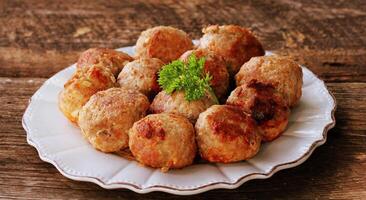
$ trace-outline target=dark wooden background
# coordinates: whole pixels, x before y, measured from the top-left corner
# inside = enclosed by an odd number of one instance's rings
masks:
[[[336,114],[337,126],[330,131],[327,143],[316,150],[309,160],[300,166],[277,173],[270,179],[249,181],[236,190],[216,190],[190,197],[194,199],[210,198],[215,199],[267,199],[271,198],[302,199],[326,198],[345,199],[366,199],[366,1],[301,0],[296,2],[287,0],[269,1],[163,1],[70,1],[32,1],[0,0],[0,168],[0,198],[55,199],[118,199],[181,199],[185,197],[156,192],[142,195],[126,190],[105,190],[94,184],[69,180],[61,175],[53,166],[40,160],[35,149],[26,143],[26,135],[21,124],[21,119],[28,100],[44,81],[58,71],[75,62],[79,53],[88,48],[99,46],[115,48],[134,44],[142,30],[157,25],[171,25],[189,32],[193,38],[199,38],[201,26],[212,24],[237,24],[250,27],[260,39],[266,50],[272,50],[280,54],[292,55],[298,62],[307,66],[324,80],[337,99],[338,107]]]

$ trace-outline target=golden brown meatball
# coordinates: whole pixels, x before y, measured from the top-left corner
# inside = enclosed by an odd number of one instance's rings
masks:
[[[157,82],[157,74],[160,69],[164,64],[162,61],[156,58],[141,58],[128,63],[127,63],[121,72],[118,77],[118,82],[120,86],[126,88],[139,91],[149,97],[150,97],[156,94],[161,90]]]
[[[185,98],[185,93],[182,91],[176,91],[171,94],[166,93],[165,91],[161,91],[161,92],[157,94],[150,106],[150,111],[154,113],[162,113],[164,112],[178,114],[185,116],[187,118],[193,123],[196,121],[200,113],[204,111],[209,107],[214,104],[215,104],[215,100],[211,97],[207,95],[198,100],[192,101],[187,101]]]
[[[161,59],[164,63],[168,63],[179,58],[184,52],[193,48],[193,44],[191,40],[187,34],[183,31],[172,27],[166,26],[159,26],[152,28],[148,29],[142,32],[136,43],[136,57],[152,57]]]
[[[211,82],[211,86],[213,89],[216,95],[219,99],[221,99],[226,95],[229,83],[229,75],[224,61],[222,57],[218,55],[211,51],[203,49],[197,49],[195,50],[191,50],[184,53],[180,58],[181,60],[186,61],[191,54],[194,54],[197,58],[201,58],[203,57],[205,58],[205,62],[204,69],[205,73],[209,73],[212,77]]]
[[[205,48],[213,51],[217,54],[222,56],[225,60],[229,72],[232,76],[236,74],[239,70],[242,64],[249,60],[251,57],[264,55],[264,51],[260,43],[252,33],[248,30],[242,27],[234,25],[228,25],[220,26],[216,25],[212,25],[203,29],[202,31],[204,34],[200,40],[199,48]]]
[[[288,58],[280,56],[264,56],[260,57],[254,57],[248,62],[243,65],[240,70],[235,77],[237,86],[249,83],[253,79],[263,83],[272,84],[275,88],[282,96],[287,104],[291,107],[295,106],[299,101],[301,97],[302,93],[302,72],[301,67],[292,60]]]
[[[133,125],[133,123],[144,117],[149,106],[149,102],[146,96],[136,91],[119,88],[112,88],[107,90],[99,92],[92,96],[88,102],[84,105],[79,114],[78,123],[83,134],[93,146],[95,148],[104,152],[114,152],[124,148],[128,147],[128,131]]]
[[[114,75],[117,76],[127,62],[131,61],[134,59],[132,57],[125,53],[117,51],[112,49],[102,48],[90,48],[82,53],[79,58],[77,62],[77,68],[81,68],[90,66],[94,64],[98,64],[98,63],[107,68],[109,68]]]
[[[196,148],[194,128],[187,118],[179,115],[164,113],[160,114],[155,114],[149,115],[134,124],[129,133],[130,140],[129,141],[129,146],[132,153],[135,156],[136,160],[145,165],[156,168],[161,168],[163,172],[173,168],[180,168],[191,165],[196,154]]]
[[[237,87],[231,94],[227,100],[227,104],[239,107],[241,109],[245,112],[251,115],[256,122],[259,133],[262,135],[262,141],[271,141],[275,139],[280,136],[287,127],[290,111],[290,110],[286,103],[283,99],[280,94],[276,93],[273,85],[261,83],[254,80],[247,84]]]
[[[73,122],[77,122],[78,115],[79,111],[82,107],[89,99],[92,95],[99,91],[107,89],[115,86],[116,82],[115,78],[108,68],[106,69],[98,64],[87,67],[83,70],[78,70],[71,79],[67,81],[64,87],[59,96],[59,108],[68,119]]]
[[[261,143],[261,137],[257,132],[255,128],[255,124],[251,117],[247,115],[238,108],[233,106],[223,105],[215,105],[200,114],[195,126],[197,143],[201,157],[210,162],[229,163],[248,159],[254,156],[259,150]]]

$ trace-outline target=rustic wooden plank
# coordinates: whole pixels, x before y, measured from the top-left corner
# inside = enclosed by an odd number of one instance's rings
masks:
[[[337,124],[335,128],[330,131],[327,143],[315,151],[311,158],[299,167],[279,172],[269,179],[263,180],[254,180],[247,183],[235,190],[216,190],[192,197],[199,199],[206,198],[221,199],[229,196],[234,199],[271,198],[291,198],[302,199],[325,198],[338,198],[342,199],[359,198],[366,195],[366,174],[364,170],[366,166],[366,106],[364,100],[366,96],[366,83],[328,83],[328,87],[334,94],[338,101],[338,108],[336,114]],[[21,125],[21,118],[29,98],[40,86],[46,80],[41,78],[0,78],[0,104],[2,108],[0,112],[0,144],[2,148],[0,148],[0,198],[8,199],[13,198],[56,199],[72,198],[105,199],[160,199],[164,198],[175,199],[184,198],[163,193],[153,193],[146,195],[141,195],[125,190],[105,190],[94,184],[74,181],[65,178],[51,165],[40,160],[35,149],[26,144],[25,133]]]
[[[114,48],[134,44],[141,31],[149,27],[160,25],[171,25],[182,29],[190,33],[193,38],[199,38],[201,27],[210,24],[237,24],[249,27],[255,32],[263,43],[266,49],[295,56],[302,64],[306,64],[324,79],[330,81],[365,81],[366,73],[364,66],[366,62],[366,53],[364,47],[366,43],[366,36],[365,29],[361,28],[366,26],[366,2],[351,1],[335,3],[331,0],[319,2],[313,1],[294,2],[285,0],[279,1],[168,1],[92,1],[72,1],[61,4],[51,4],[47,1],[9,1],[1,0],[0,5],[0,24],[3,24],[0,35],[0,76],[19,77],[48,77],[63,68],[75,62],[79,53],[90,47],[100,46]]]
[[[294,59],[300,64],[305,66],[311,70],[323,80],[329,82],[366,82],[366,70],[365,66],[366,60],[366,49],[353,50],[340,48],[339,49],[321,50],[301,50],[291,49],[281,50],[277,50],[274,52],[283,55],[290,55]]]

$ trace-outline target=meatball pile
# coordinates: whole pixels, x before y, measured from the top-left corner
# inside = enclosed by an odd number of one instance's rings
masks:
[[[134,158],[143,165],[155,168],[159,168],[163,171],[190,166],[197,156],[209,162],[220,163],[230,163],[250,159],[258,153],[263,142],[270,142],[281,136],[286,129],[291,109],[299,103],[301,97],[302,79],[302,70],[296,63],[287,57],[275,56],[264,56],[264,50],[258,39],[246,28],[234,25],[213,25],[205,28],[197,46],[193,46],[192,39],[182,30],[167,26],[160,26],[144,30],[138,39],[135,47],[136,55],[133,57],[125,53],[105,48],[91,48],[82,53],[77,62],[77,71],[66,83],[59,96],[59,108],[69,120],[79,126],[82,134],[96,150],[110,153],[129,148]],[[210,92],[195,100],[187,100],[184,94],[191,94],[182,89],[166,92],[159,84],[159,72],[170,63],[175,62],[188,63],[192,54],[196,58],[205,60],[199,69],[203,76],[210,76],[206,83],[210,85]],[[177,77],[182,78],[180,70]]]

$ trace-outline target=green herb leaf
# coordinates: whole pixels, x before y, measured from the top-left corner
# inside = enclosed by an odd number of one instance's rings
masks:
[[[158,83],[163,89],[165,91],[170,94],[175,91],[182,90],[185,92],[185,99],[188,101],[192,101],[197,100],[203,97],[207,92],[214,98],[217,103],[218,101],[210,85],[210,82],[212,78],[209,74],[204,73],[205,58],[197,59],[195,55],[191,54],[188,58],[186,63],[180,60],[176,60],[166,65],[160,70],[159,75]]]

